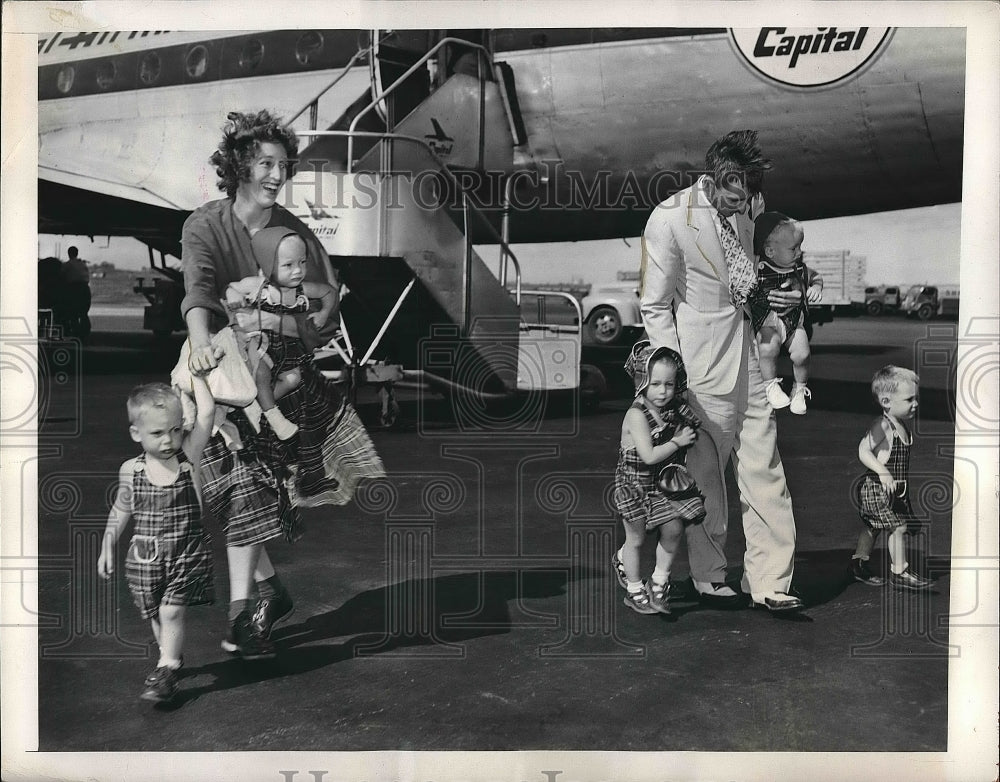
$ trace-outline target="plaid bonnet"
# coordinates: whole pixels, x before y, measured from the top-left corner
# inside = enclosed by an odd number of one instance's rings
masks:
[[[674,362],[677,368],[675,383],[675,394],[679,394],[687,389],[687,375],[682,359],[676,351],[666,347],[653,348],[649,340],[642,340],[634,345],[624,365],[624,369],[633,379],[636,390],[636,398],[648,387],[651,366],[659,359],[668,358]]]

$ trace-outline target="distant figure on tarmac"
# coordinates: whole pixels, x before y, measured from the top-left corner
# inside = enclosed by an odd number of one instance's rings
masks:
[[[86,261],[79,257],[78,247],[70,246],[68,250],[69,259],[63,264],[64,304],[65,326],[68,334],[84,338],[89,335],[91,326],[88,314],[91,304],[90,273]]]
[[[63,263],[56,257],[39,258],[37,270],[37,306],[39,310],[51,310],[51,318],[43,322],[40,315],[40,328],[44,331],[46,336],[52,336],[52,326],[64,326],[65,320],[65,286],[63,276]]]
[[[764,212],[755,221],[754,246],[757,268],[758,285],[750,301],[750,309],[758,344],[760,367],[768,402],[774,410],[788,407],[793,414],[805,415],[811,393],[808,388],[810,348],[806,325],[808,306],[822,300],[823,279],[802,262],[802,247],[804,232],[800,223],[778,212]],[[794,383],[791,398],[781,389],[781,379],[777,377],[777,361],[782,347],[786,347],[793,366]],[[800,291],[804,297],[795,306],[774,310],[768,300],[768,293],[777,289]]]
[[[706,155],[706,174],[653,209],[642,238],[641,310],[648,337],[654,347],[667,346],[681,354],[688,373],[688,402],[704,425],[690,450],[687,464],[705,497],[706,521],[686,528],[691,575],[699,597],[707,605],[736,608],[746,602],[725,582],[728,515],[724,471],[731,459],[739,487],[746,543],[742,586],[757,607],[773,611],[801,610],[803,601],[790,592],[794,565],[795,529],[791,500],[777,447],[774,417],[766,400],[747,305],[757,280],[752,262],[754,217],[763,211],[761,192],[764,172],[770,168],[759,147],[755,130],[733,131],[713,144]],[[767,297],[775,307],[795,306],[801,299],[801,292],[776,290]]]

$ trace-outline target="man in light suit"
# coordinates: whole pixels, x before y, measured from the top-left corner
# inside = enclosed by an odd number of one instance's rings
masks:
[[[712,145],[706,157],[707,174],[654,209],[643,234],[641,306],[646,332],[653,346],[666,346],[680,352],[688,372],[688,400],[703,422],[701,434],[688,455],[688,464],[705,498],[707,517],[703,523],[686,528],[692,580],[703,602],[720,607],[742,606],[744,599],[725,584],[726,562],[727,506],[724,471],[731,458],[738,483],[747,545],[742,586],[756,606],[777,612],[803,608],[802,601],[790,593],[794,558],[795,528],[790,497],[777,447],[775,422],[765,397],[753,332],[745,311],[745,300],[755,282],[753,267],[753,213],[762,210],[761,184],[770,163],[762,157],[755,131],[733,131]],[[777,306],[795,303],[799,292],[775,291],[770,302]]]

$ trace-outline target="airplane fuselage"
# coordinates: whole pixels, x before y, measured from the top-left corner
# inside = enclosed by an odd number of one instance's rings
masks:
[[[768,205],[804,219],[913,207],[959,200],[961,189],[965,40],[962,28],[896,28],[857,72],[830,86],[794,87],[763,76],[737,52],[736,37],[723,29],[578,29],[477,31],[496,59],[510,64],[527,138],[521,151],[531,162],[519,178],[517,197],[525,206],[511,220],[511,239],[520,242],[638,235],[651,207],[699,174],[710,142],[733,128],[755,128],[774,167],[765,184]],[[89,33],[70,38],[39,40],[39,176],[42,181],[41,230],[64,233],[155,233],[155,227],[121,225],[124,221],[81,206],[79,193],[95,193],[135,207],[130,220],[144,223],[166,214],[167,233],[176,230],[177,217],[219,194],[209,160],[227,112],[265,107],[291,118],[339,76],[366,37],[363,31],[296,30],[253,33],[118,35]],[[802,73],[810,63],[865,42],[867,28],[819,28],[812,33],[773,27],[751,32],[759,55]],[[381,81],[378,59],[368,67],[355,67],[317,101],[317,127],[329,127]],[[427,46],[446,31],[407,31],[407,39]],[[428,123],[426,135],[446,138],[453,129]],[[308,110],[291,124],[300,131],[310,127]]]

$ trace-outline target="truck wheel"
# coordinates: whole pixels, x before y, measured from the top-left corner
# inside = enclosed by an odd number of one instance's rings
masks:
[[[883,307],[881,303],[877,301],[870,301],[867,306],[867,311],[869,315],[876,316],[881,315]]]
[[[931,305],[926,303],[921,305],[917,311],[917,316],[922,320],[928,320],[932,317],[933,313],[933,309]]]
[[[580,396],[582,409],[586,412],[592,412],[597,409],[602,398],[607,397],[608,387],[607,380],[599,368],[593,365],[584,364],[580,365]]]
[[[589,320],[594,340],[599,344],[608,345],[615,343],[622,335],[623,329],[621,317],[615,308],[608,306],[599,306],[593,312]]]

